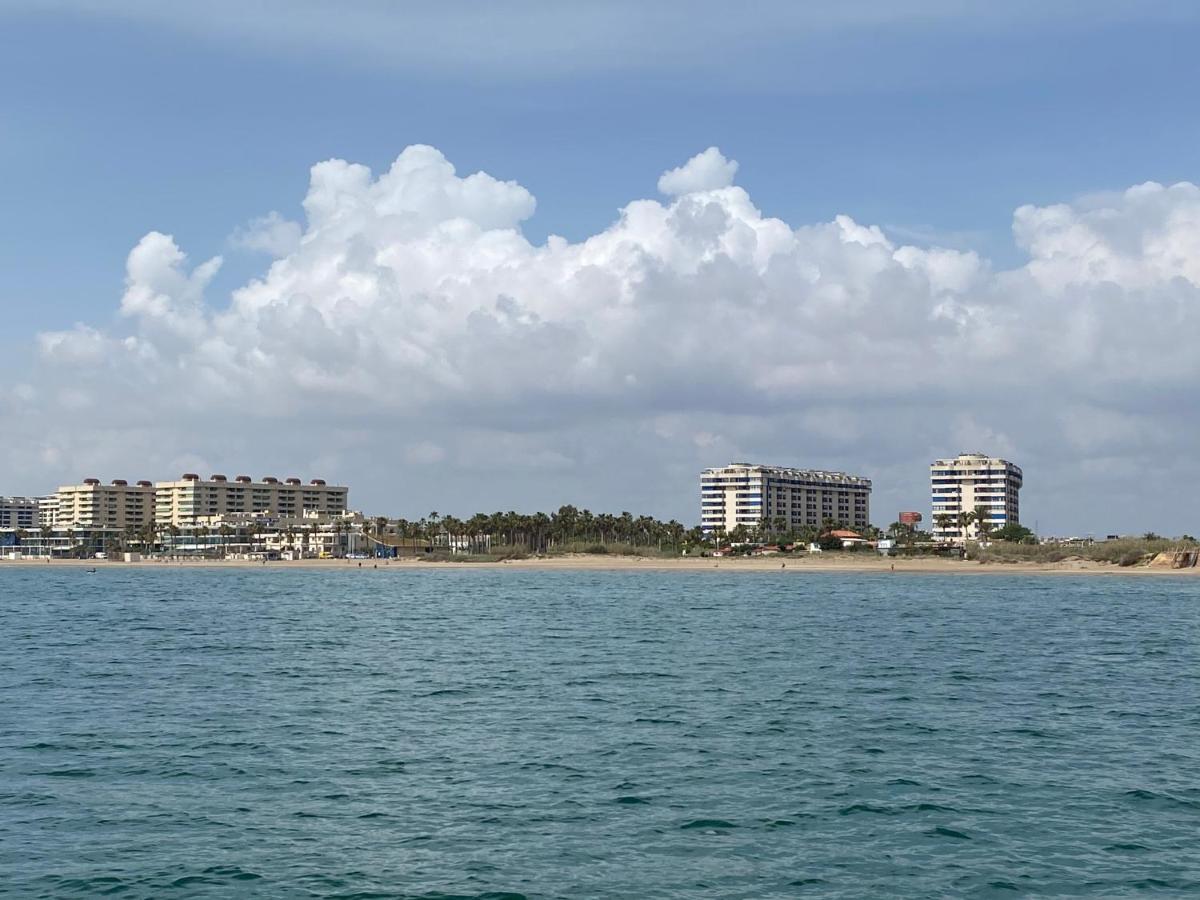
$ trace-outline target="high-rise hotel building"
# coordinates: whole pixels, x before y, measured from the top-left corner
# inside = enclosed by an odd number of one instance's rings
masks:
[[[738,525],[756,527],[766,518],[773,528],[779,519],[787,529],[809,526],[821,527],[827,520],[860,529],[869,526],[870,479],[844,473],[736,463],[723,467],[705,469],[701,475],[701,528],[707,533],[719,528],[730,531]]]
[[[930,466],[932,521],[932,531],[935,539],[964,541],[963,529],[958,524],[959,514],[974,512],[979,506],[988,509],[987,519],[993,531],[1010,523],[1019,524],[1019,491],[1023,483],[1023,471],[1011,462],[977,453],[966,453],[952,459],[935,460]],[[973,523],[967,528],[966,539],[976,539],[979,535],[978,523]],[[953,521],[943,526],[939,524],[939,516],[951,515]]]
[[[256,482],[246,475],[240,475],[232,480],[223,475],[213,475],[206,481],[195,474],[189,473],[176,482],[160,482],[156,484],[155,520],[161,525],[188,526],[199,524],[201,520],[233,514],[267,514],[280,518],[302,518],[306,515],[324,522],[347,513],[348,488],[328,485],[323,479],[313,479],[305,485],[299,478],[279,479],[267,476]]]

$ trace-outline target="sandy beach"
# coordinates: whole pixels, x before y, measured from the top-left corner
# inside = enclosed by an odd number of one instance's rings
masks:
[[[0,560],[0,571],[7,567],[54,569],[77,568],[152,570],[170,568],[236,568],[266,570],[370,570],[397,571],[444,569],[498,569],[532,571],[608,571],[756,573],[773,572],[783,574],[823,573],[934,574],[978,575],[1035,574],[1041,575],[1200,576],[1200,568],[1178,569],[1144,566],[1123,567],[1109,563],[1073,558],[1054,563],[984,563],[933,558],[891,559],[856,554],[789,557],[719,558],[684,557],[668,559],[618,555],[577,555],[485,562],[443,562],[418,559],[362,560],[327,559],[288,561],[210,560],[144,560],[136,562],[93,560]]]

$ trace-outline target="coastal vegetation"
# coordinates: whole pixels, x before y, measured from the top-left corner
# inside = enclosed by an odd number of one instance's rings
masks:
[[[490,555],[507,552],[543,553],[550,552],[588,552],[588,548],[601,547],[607,552],[626,547],[678,552],[692,541],[699,538],[699,529],[690,529],[674,520],[664,522],[649,516],[636,516],[626,511],[619,514],[599,513],[567,505],[552,513],[539,512],[528,514],[514,512],[477,513],[465,519],[433,512],[418,520],[378,518],[370,521],[370,531],[378,543],[386,545],[424,544],[435,547],[447,537],[469,550],[486,545]]]
[[[355,522],[340,520],[323,527],[337,538],[326,545],[336,557],[350,552],[344,539],[354,529],[367,541],[353,552],[374,556],[419,556],[426,559],[488,562],[563,555],[667,557],[708,555],[718,550],[725,554],[805,552],[811,545],[827,552],[876,552],[876,541],[891,538],[893,556],[948,556],[986,563],[1054,563],[1077,558],[1129,567],[1146,563],[1160,553],[1198,548],[1196,539],[1186,535],[1174,540],[1152,533],[1097,542],[1089,539],[1040,542],[1032,530],[1014,523],[992,528],[983,510],[934,517],[939,531],[958,530],[959,542],[951,543],[907,523],[894,522],[885,530],[872,526],[848,529],[846,523],[826,517],[819,525],[790,527],[784,518],[762,519],[757,523],[706,534],[699,528],[624,511],[613,515],[565,504],[552,513],[480,512],[464,518],[432,512],[416,520],[378,516]],[[185,529],[170,525],[132,527],[106,538],[102,548],[108,558],[116,558],[124,551],[149,555],[177,555],[181,537],[203,545],[203,550],[184,550],[183,555],[224,558],[257,543],[266,526],[252,523],[236,528],[226,524]],[[275,542],[282,552],[313,552],[313,540],[322,526],[315,524],[290,524],[281,528]],[[92,549],[70,528],[61,557],[92,558]],[[18,531],[18,541],[37,534],[47,542],[51,530],[43,525],[38,532]],[[965,539],[972,524],[977,524],[978,540]]]
[[[513,512],[477,513],[465,519],[433,512],[418,520],[376,518],[368,523],[374,543],[412,552],[429,547],[435,559],[444,551],[446,558],[490,560],[531,555],[585,554],[594,555],[675,555],[711,552],[719,547],[768,543],[784,547],[814,543],[827,549],[842,549],[840,539],[830,537],[830,532],[847,526],[838,520],[825,519],[820,526],[789,527],[783,518],[765,519],[752,526],[741,525],[706,536],[698,526],[689,528],[675,520],[666,521],[625,511],[618,514],[598,513],[566,504],[553,513],[538,512],[530,514]],[[883,536],[882,530],[871,526],[857,532],[871,540]],[[450,554],[451,542],[461,552]]]
[[[993,540],[986,548],[976,543],[968,543],[966,550],[967,559],[990,563],[1042,562],[1047,563],[1059,562],[1073,558],[1110,563],[1126,567],[1146,563],[1159,553],[1179,550],[1196,549],[1198,545],[1194,538],[1188,536],[1178,539],[1169,539],[1150,533],[1143,536],[1101,541],[1081,541],[1040,543],[1014,543]]]

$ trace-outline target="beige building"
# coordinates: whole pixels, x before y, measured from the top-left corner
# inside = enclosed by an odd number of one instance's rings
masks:
[[[155,488],[150,481],[139,481],[133,484],[121,479],[114,480],[108,485],[95,478],[86,478],[82,484],[59,487],[55,497],[54,527],[59,528],[101,528],[114,529],[139,528],[154,521],[155,509]]]
[[[215,517],[237,514],[266,514],[285,519],[300,519],[308,517],[322,522],[342,517],[347,512],[348,492],[347,487],[327,485],[322,479],[313,479],[305,485],[299,478],[278,479],[268,476],[257,482],[244,475],[239,475],[231,481],[223,475],[213,475],[206,481],[189,472],[178,481],[156,483],[155,488],[155,518],[159,525],[192,526]]]
[[[757,527],[764,518],[774,527],[778,519],[789,529],[807,526],[820,527],[828,520],[861,530],[870,524],[869,505],[871,480],[839,472],[734,463],[725,467],[705,469],[701,475],[701,527],[706,533],[722,527],[727,533],[737,526]]]
[[[973,522],[965,531],[959,524],[959,514],[974,512],[979,506],[988,509],[987,521],[993,531],[1010,523],[1019,524],[1019,491],[1023,484],[1023,471],[1011,462],[979,453],[964,453],[955,458],[935,460],[930,466],[932,521],[932,532],[935,538],[960,542],[977,539],[980,534],[979,523]],[[939,517],[951,516],[951,522]]]

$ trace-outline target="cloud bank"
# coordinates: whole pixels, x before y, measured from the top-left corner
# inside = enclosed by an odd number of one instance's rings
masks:
[[[534,245],[520,231],[536,202],[523,186],[481,172],[463,176],[432,146],[410,146],[381,174],[340,159],[314,165],[300,223],[273,213],[236,231],[232,244],[272,255],[263,273],[220,298],[208,296],[222,258],[193,263],[171,236],[151,231],[130,251],[117,324],[41,334],[39,376],[5,398],[0,414],[24,435],[7,450],[9,469],[78,478],[96,469],[162,478],[182,468],[296,467],[371,488],[354,497],[358,505],[404,513],[572,503],[641,509],[694,521],[696,469],[737,458],[855,470],[876,478],[875,520],[886,525],[900,507],[926,508],[925,464],[934,456],[975,449],[1007,453],[1027,469],[1026,518],[1039,513],[1059,529],[1190,528],[1180,504],[1199,495],[1186,476],[1199,432],[1194,393],[1200,369],[1200,187],[1146,183],[1120,193],[1015,212],[1014,236],[1029,262],[1000,272],[972,251],[898,244],[883,230],[841,214],[832,221],[797,226],[763,215],[734,179],[738,165],[713,147],[660,176],[662,200],[634,200],[605,229],[576,244],[556,236]]]

